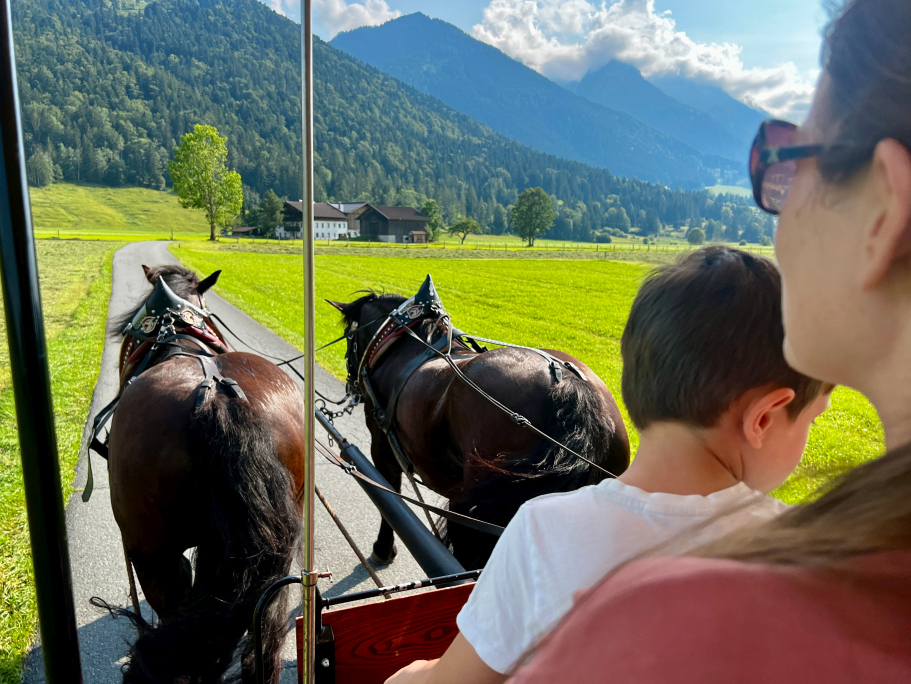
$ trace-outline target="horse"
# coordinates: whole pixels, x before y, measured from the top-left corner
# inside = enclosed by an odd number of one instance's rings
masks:
[[[534,432],[518,425],[515,418],[498,409],[461,379],[445,359],[433,355],[415,370],[416,358],[427,351],[426,344],[439,343],[448,330],[437,315],[412,321],[413,337],[389,322],[389,315],[403,306],[405,296],[370,292],[349,303],[326,301],[341,312],[347,346],[348,391],[364,400],[366,420],[371,436],[371,457],[378,471],[400,492],[403,468],[412,468],[426,487],[448,499],[449,510],[504,527],[523,503],[541,494],[570,491],[606,478],[607,474]],[[616,476],[629,466],[630,442],[618,407],[607,385],[582,361],[562,351],[507,347],[481,351],[456,336],[452,341],[452,361],[471,382],[554,439]],[[459,562],[468,569],[483,567],[496,542],[495,537],[450,521],[443,523],[443,539]],[[370,559],[377,565],[390,564],[397,554],[393,529],[383,520]],[[392,445],[393,440],[410,464],[401,464]],[[435,292],[429,275],[421,289]],[[365,388],[364,368],[370,388]]]
[[[257,355],[232,351],[207,315],[203,293],[214,284],[220,271],[201,281],[194,272],[179,266],[142,267],[154,291],[119,323],[134,321],[121,353],[122,391],[114,412],[107,445],[111,503],[127,556],[149,603],[160,618],[154,627],[133,612],[123,611],[140,629],[123,670],[124,683],[218,682],[234,661],[239,643],[246,641],[240,658],[243,682],[254,682],[252,643],[245,637],[257,601],[267,587],[288,573],[300,542],[305,448],[304,402],[299,388],[283,371]],[[277,682],[280,674],[280,652],[287,631],[285,602],[279,599],[267,613],[264,630],[265,682]],[[149,303],[152,296],[166,296],[170,309],[165,315]],[[195,547],[192,565],[183,554]]]

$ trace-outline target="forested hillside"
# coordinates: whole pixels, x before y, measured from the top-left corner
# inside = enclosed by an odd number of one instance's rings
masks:
[[[287,197],[299,197],[300,159],[299,26],[255,0],[18,0],[15,8],[17,52],[27,148],[33,175],[67,180],[163,187],[169,182],[165,166],[174,144],[197,123],[213,124],[228,137],[231,164],[241,173],[244,183],[261,193],[270,188]],[[429,196],[438,200],[447,220],[465,213],[490,228],[525,187],[541,186],[562,203],[556,236],[589,239],[592,229],[662,223],[679,225],[688,219],[721,218],[722,202],[703,192],[682,192],[636,180],[614,177],[607,171],[532,151],[317,39],[314,46],[317,200],[364,200],[417,205]]]

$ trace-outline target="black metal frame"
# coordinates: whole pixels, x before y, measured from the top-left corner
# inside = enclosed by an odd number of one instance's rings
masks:
[[[32,226],[19,107],[11,15],[9,0],[0,0],[0,279],[2,283],[19,438],[46,680],[49,684],[82,683],[82,675],[66,531],[45,333],[41,306],[34,235]]]
[[[412,554],[423,570],[431,577],[438,577],[464,573],[465,569],[442,543],[432,533],[403,501],[391,493],[369,485],[359,479],[355,478],[382,515]],[[338,445],[341,457],[368,478],[390,489],[392,488],[367,457],[357,447],[346,440],[324,414],[317,410],[316,418]]]

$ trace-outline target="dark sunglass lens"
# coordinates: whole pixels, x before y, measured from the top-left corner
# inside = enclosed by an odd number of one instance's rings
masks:
[[[777,215],[782,208],[793,183],[796,170],[796,162],[790,161],[772,165],[764,173],[761,190],[762,208]]]
[[[794,145],[795,134],[798,128],[793,124],[781,121],[770,121],[765,126],[766,147],[786,147]]]

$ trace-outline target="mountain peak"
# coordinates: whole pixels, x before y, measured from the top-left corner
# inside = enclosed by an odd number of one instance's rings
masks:
[[[579,96],[489,45],[477,40],[448,23],[420,15],[407,15],[377,27],[358,29],[335,37],[330,44],[432,96],[498,132],[541,151],[604,168],[615,173],[687,188],[710,183],[719,169],[742,175],[739,163],[715,158],[705,160],[698,150],[654,128],[638,118]],[[623,80],[637,81],[640,87],[652,91],[652,97],[670,99],[645,81],[634,68],[618,63],[608,69],[627,72]]]

